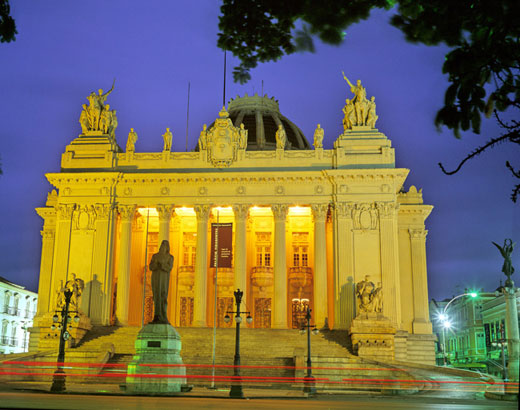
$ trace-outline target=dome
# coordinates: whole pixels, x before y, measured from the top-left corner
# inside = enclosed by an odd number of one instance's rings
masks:
[[[268,150],[276,150],[276,140],[275,135],[279,124],[281,124],[285,130],[287,138],[287,143],[286,150],[306,150],[311,149],[309,143],[300,129],[292,122],[280,113],[278,102],[272,97],[254,95],[249,97],[247,94],[243,97],[237,97],[229,101],[227,110],[230,118],[234,126],[239,127],[242,122],[248,131],[247,151]],[[207,128],[211,128],[212,124]]]

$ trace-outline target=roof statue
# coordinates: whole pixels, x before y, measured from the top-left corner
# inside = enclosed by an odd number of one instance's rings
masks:
[[[171,130],[170,132],[170,128],[166,128],[166,132],[162,135],[164,143],[164,146],[163,151],[168,152],[170,152],[171,151],[172,141],[173,136]]]
[[[127,142],[126,147],[126,151],[129,152],[134,152],[135,150],[135,143],[137,142],[138,138],[137,134],[134,130],[132,127],[129,133]]]
[[[279,149],[285,149],[287,140],[287,136],[284,128],[282,124],[279,124],[275,135],[276,141],[276,148]]]
[[[243,126],[239,127],[234,126],[225,107],[223,107],[219,114],[219,118],[216,119],[213,126],[208,130],[205,125],[199,137],[199,151],[207,150],[207,161],[212,163],[216,167],[229,167],[231,163],[237,160],[239,150],[245,150],[247,143],[247,131]]]
[[[346,104],[343,109],[344,117],[343,122],[344,130],[350,129],[354,126],[366,126],[371,128],[375,128],[375,123],[378,118],[376,111],[375,97],[372,96],[370,100],[367,100],[366,95],[366,89],[361,85],[361,80],[357,80],[356,85],[353,85],[342,71],[343,77],[350,87],[350,91],[354,94],[354,97],[350,99],[346,98]]]
[[[315,148],[323,148],[324,129],[323,128],[322,129],[320,124],[317,124],[317,127],[314,133],[314,140],[313,144]]]
[[[513,287],[513,281],[511,280],[511,276],[514,272],[514,268],[512,262],[511,255],[514,249],[515,243],[510,239],[505,239],[503,247],[494,242],[491,244],[495,245],[500,252],[504,260],[502,271],[507,277],[506,283],[506,287]]]
[[[79,121],[82,129],[82,133],[86,135],[97,135],[101,134],[108,135],[114,138],[117,125],[116,110],[110,110],[110,106],[105,103],[108,96],[114,89],[115,83],[115,78],[111,88],[111,89],[104,94],[102,89],[98,89],[98,94],[91,92],[87,99],[89,101],[89,105],[84,104],[83,103]]]

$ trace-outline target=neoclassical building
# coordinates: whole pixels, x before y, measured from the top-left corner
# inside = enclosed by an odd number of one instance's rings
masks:
[[[55,309],[58,293],[73,273],[85,283],[80,303],[82,311],[94,325],[114,324],[139,326],[152,318],[153,304],[147,263],[163,239],[169,240],[174,258],[168,302],[169,321],[175,326],[212,327],[216,316],[217,326],[229,326],[222,321],[226,311],[232,308],[234,289],[244,290],[243,306],[253,317],[252,328],[298,328],[305,306],[311,306],[316,325],[348,330],[360,309],[355,286],[367,276],[381,290],[382,314],[408,342],[426,340],[433,345],[428,306],[425,221],[433,207],[423,204],[422,193],[412,186],[407,193],[402,189],[409,170],[395,167],[394,150],[389,139],[375,128],[375,103],[359,93],[344,107],[344,132],[336,138],[333,149],[323,149],[324,130],[318,124],[312,146],[296,125],[281,114],[277,100],[263,96],[237,97],[219,112],[214,122],[202,128],[197,148],[190,152],[171,152],[171,132],[165,130],[163,152],[139,152],[136,130],[131,130],[125,151],[115,141],[116,114],[103,105],[108,94],[91,94],[80,119],[83,132],[67,146],[61,160],[61,172],[45,175],[54,187],[38,214],[44,219],[38,306],[39,319]],[[230,267],[211,268],[212,224],[231,225],[232,240]]]

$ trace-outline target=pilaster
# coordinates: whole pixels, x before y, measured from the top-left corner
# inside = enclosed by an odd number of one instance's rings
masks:
[[[276,204],[271,206],[274,217],[274,302],[274,328],[283,329],[287,329],[287,277],[286,254],[286,219],[289,207],[285,204]]]
[[[377,202],[376,204],[379,215],[380,227],[381,261],[383,301],[383,314],[392,321],[395,326],[399,329],[401,325],[400,284],[399,265],[398,240],[397,215],[398,205],[393,202]]]
[[[420,228],[418,229],[409,229],[411,244],[412,270],[413,290],[413,303],[414,309],[413,334],[432,334],[432,326],[429,318],[428,301],[427,276],[425,242],[428,231],[424,229]]]
[[[349,277],[351,278],[350,283],[354,282],[354,264],[353,241],[353,223],[352,214],[354,207],[354,203],[344,203],[340,202],[334,204],[335,213],[334,234],[335,239],[334,258],[334,299],[334,329],[348,329],[354,317],[355,313],[354,309],[355,303],[353,299],[352,289],[349,288]]]
[[[54,248],[53,265],[50,288],[52,292],[50,296],[49,310],[53,310],[56,302],[56,292],[61,289],[61,282],[65,283],[67,279],[69,260],[70,246],[72,225],[73,215],[76,208],[76,204],[58,204],[56,207],[57,213],[56,232]]]
[[[37,212],[44,220],[44,226],[42,231],[40,231],[42,236],[42,246],[38,294],[37,316],[41,316],[51,310],[50,304],[49,306],[52,291],[51,284],[51,280],[56,229],[56,211],[54,207],[46,207],[44,208],[37,208]]]
[[[93,324],[109,325],[110,319],[111,288],[112,280],[112,250],[114,242],[114,208],[112,204],[96,204],[95,207],[96,218],[95,223],[95,233],[92,263],[93,278],[90,287],[91,296],[89,310],[89,316]]]

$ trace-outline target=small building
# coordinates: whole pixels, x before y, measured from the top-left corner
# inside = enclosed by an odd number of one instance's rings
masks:
[[[502,375],[502,360],[500,342],[507,338],[506,313],[505,300],[502,294],[491,292],[480,292],[476,298],[468,297],[462,297],[452,302],[448,299],[437,301],[433,299],[430,302],[430,316],[434,333],[437,337],[436,350],[436,365],[443,365],[445,356],[447,365],[454,367],[480,371],[497,375]],[[447,319],[450,323],[450,327],[445,327],[443,321],[440,317],[448,303],[450,304],[446,311]],[[517,294],[517,305],[520,306],[520,290]],[[505,343],[506,363],[507,361],[507,343]]]
[[[28,351],[29,329],[33,323],[33,318],[36,314],[38,295],[35,293],[25,289],[23,286],[17,285],[0,276],[0,305],[1,309],[0,314],[1,327],[0,350],[0,354],[4,354],[19,353]]]

